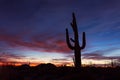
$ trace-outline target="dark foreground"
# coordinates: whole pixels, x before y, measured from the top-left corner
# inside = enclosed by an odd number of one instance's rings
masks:
[[[52,65],[46,66],[47,65],[42,65],[35,67],[30,67],[26,65],[19,67],[8,66],[6,67],[0,67],[0,80],[120,80],[120,67],[114,68],[101,68],[89,67],[85,67],[80,69],[76,69],[72,67],[56,67]]]

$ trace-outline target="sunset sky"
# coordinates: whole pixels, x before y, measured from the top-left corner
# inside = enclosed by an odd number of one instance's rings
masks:
[[[120,0],[0,0],[0,62],[17,62],[21,63],[26,62],[37,63],[41,63],[68,64],[72,62],[73,52],[67,46],[65,39],[65,28],[69,29],[70,34],[71,38],[73,33],[70,23],[72,20],[72,12],[76,12],[75,13],[77,19],[77,23],[79,31],[79,40],[81,45],[81,34],[83,31],[86,32],[86,36],[87,40],[86,48],[82,51],[82,56],[83,64],[86,63],[90,63],[90,61],[94,61],[91,63],[104,63],[109,59],[113,59],[120,60]]]

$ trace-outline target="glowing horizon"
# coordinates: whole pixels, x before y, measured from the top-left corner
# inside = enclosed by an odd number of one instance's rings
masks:
[[[19,59],[13,59],[15,58],[11,59],[12,58],[8,59],[9,61],[4,62],[0,62],[0,65],[9,65],[7,64],[19,66],[25,64],[29,64],[31,66],[36,66],[40,64],[44,64],[51,63],[57,66],[65,65],[69,66],[73,66],[74,64],[73,60],[72,59],[73,56],[68,57],[66,53],[66,57],[65,58],[64,54],[59,53],[55,53],[41,52],[42,53],[45,55],[37,54],[40,52],[32,51],[28,51],[28,52],[29,53],[28,55],[26,51],[26,55],[30,57],[26,57],[22,59],[23,58]],[[82,65],[94,65],[95,63],[95,65],[99,64],[97,65],[104,64],[102,65],[106,64],[106,65],[111,63],[111,58],[107,59],[109,58],[97,60],[97,58],[95,59],[89,58],[91,59],[86,59],[82,58]],[[30,54],[31,53],[30,52],[35,54],[33,55],[34,54]],[[36,54],[38,55],[35,55]]]

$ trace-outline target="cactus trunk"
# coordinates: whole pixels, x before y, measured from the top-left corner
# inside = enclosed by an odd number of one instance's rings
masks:
[[[81,66],[81,50],[85,48],[86,45],[85,32],[83,32],[82,42],[82,46],[79,45],[79,41],[78,32],[76,21],[76,19],[74,13],[73,14],[73,20],[71,24],[74,34],[74,40],[73,38],[69,38],[68,28],[67,30],[66,28],[66,40],[68,47],[72,50],[74,50],[74,61],[75,59],[74,64],[76,68],[80,68]],[[71,46],[70,40],[74,43],[74,47],[72,44]]]
[[[77,66],[77,68],[81,67],[81,51],[77,49],[75,50],[74,51],[75,55],[74,53],[75,59],[75,63],[74,64],[76,68]]]

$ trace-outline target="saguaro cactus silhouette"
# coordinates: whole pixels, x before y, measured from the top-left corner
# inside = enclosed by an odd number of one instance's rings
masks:
[[[83,32],[82,39],[82,46],[80,46],[79,41],[78,30],[76,22],[75,14],[73,13],[72,15],[73,19],[71,25],[72,28],[74,33],[74,40],[73,38],[69,38],[69,35],[67,27],[66,30],[66,40],[68,47],[72,50],[74,50],[74,64],[76,68],[80,68],[81,66],[81,50],[85,48],[86,44],[85,32]],[[74,44],[73,46],[70,42],[71,40]]]

